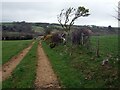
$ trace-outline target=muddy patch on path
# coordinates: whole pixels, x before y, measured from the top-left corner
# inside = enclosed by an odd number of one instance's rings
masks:
[[[50,63],[46,55],[43,50],[41,43],[39,43],[38,48],[38,59],[37,70],[35,83],[35,87],[36,89],[43,88],[60,88],[57,78],[57,77],[54,72]]]
[[[6,80],[12,73],[12,72],[20,62],[29,51],[33,45],[34,43],[33,41],[32,44],[28,47],[23,50],[16,56],[15,56],[10,60],[2,66],[2,70],[0,67],[0,76],[2,77],[2,81]],[[2,74],[2,75],[1,76],[1,74]]]

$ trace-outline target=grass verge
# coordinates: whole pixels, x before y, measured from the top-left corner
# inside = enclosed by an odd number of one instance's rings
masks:
[[[77,71],[73,68],[70,67],[67,62],[71,59],[70,58],[67,54],[63,56],[62,56],[58,53],[57,53],[53,50],[49,48],[45,42],[42,42],[43,47],[45,51],[48,56],[48,58],[49,58],[54,70],[58,76],[60,78],[58,78],[63,88],[64,87],[73,88],[78,87],[82,87],[81,84],[81,79],[82,79],[81,75],[77,74]],[[60,47],[59,48],[60,50]]]
[[[71,46],[69,45],[65,46],[61,45],[57,46],[54,48],[53,49],[49,48],[48,44],[47,44],[44,42],[42,42],[43,47],[45,51],[49,58],[54,70],[58,76],[59,78],[60,84],[61,82],[62,87],[73,88],[115,88],[119,87],[120,84],[118,80],[118,41],[117,36],[101,36],[99,37],[100,43],[100,56],[99,58],[95,57],[95,48],[97,43],[96,42],[96,37],[92,37],[91,41],[93,50],[92,51],[92,52],[82,47],[78,46]],[[111,55],[111,58],[109,59],[109,63],[103,66],[102,65],[102,61],[107,58],[108,55]],[[71,52],[71,56],[70,54]]]

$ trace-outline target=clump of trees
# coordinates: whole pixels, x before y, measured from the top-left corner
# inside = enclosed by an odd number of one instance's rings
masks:
[[[92,32],[90,29],[82,28],[81,30],[80,28],[77,30],[75,30],[71,32],[71,29],[77,19],[81,17],[86,17],[90,15],[89,13],[89,9],[84,8],[86,7],[81,6],[76,9],[77,8],[71,8],[71,7],[65,10],[66,9],[61,10],[61,13],[57,16],[59,24],[60,24],[65,32],[67,37],[66,38],[68,43],[69,35],[71,34],[70,38],[72,43],[72,45],[77,45],[86,46],[87,49],[91,48],[90,47],[90,36]],[[99,51],[99,38],[97,41],[96,54],[97,58],[98,57],[100,56]],[[71,53],[70,54],[71,56]]]
[[[89,44],[89,38],[90,40],[89,36],[90,38],[91,31],[87,29],[78,29],[79,30],[75,30],[73,33],[72,31],[72,44],[81,45],[82,45],[82,46],[87,44],[88,42]]]
[[[24,22],[14,22],[10,25],[3,24],[2,27],[2,40],[21,40],[28,39],[32,39],[34,35],[34,32],[32,30],[32,25],[29,23],[27,23],[23,21]]]
[[[85,32],[87,31],[83,29],[81,30],[77,30],[76,32],[76,29],[73,33],[72,31],[72,39],[70,38],[69,37],[69,36],[71,32],[71,28],[74,24],[77,19],[81,17],[86,17],[90,15],[89,13],[89,9],[84,8],[86,7],[80,6],[77,8],[75,8],[71,7],[65,10],[66,9],[61,10],[61,12],[57,17],[59,23],[62,27],[65,32],[67,37],[66,38],[67,42],[69,38],[70,39],[71,39],[72,43],[75,44],[81,44],[82,45],[86,42],[88,42],[85,40],[89,40],[84,38],[89,38],[89,34]]]
[[[66,43],[64,39],[65,39],[65,34],[63,33],[58,32],[56,33],[52,33],[45,35],[43,40],[47,42],[48,44],[49,42],[50,47],[53,48],[57,45],[59,45],[61,43],[65,44]]]
[[[10,32],[8,31],[15,32],[21,32],[32,33],[32,25],[30,23],[26,23],[25,21],[21,22],[14,22],[10,24],[12,25],[7,25],[3,23],[2,28],[3,31],[7,31]]]

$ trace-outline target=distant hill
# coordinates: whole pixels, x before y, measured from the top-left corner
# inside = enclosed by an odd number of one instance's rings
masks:
[[[28,36],[32,38],[39,36],[37,35],[42,35],[48,30],[53,31],[51,30],[55,30],[62,31],[63,30],[60,24],[54,23],[28,23],[24,21],[22,22],[12,22],[12,23],[10,22],[6,23],[2,23],[2,32],[3,36],[2,36],[3,38],[8,37],[13,37],[11,36],[19,38],[18,37],[18,35],[21,39],[21,36],[24,37]],[[118,28],[116,27],[110,27],[112,26],[104,27],[92,25],[84,25],[82,26],[78,25],[74,25],[72,28],[72,30],[80,29],[83,28],[87,28],[91,30],[94,34],[105,35],[113,34],[117,34],[118,30]],[[1,23],[0,25],[1,27]]]
[[[110,26],[106,27],[102,26],[104,27],[100,26],[90,25],[85,25],[81,26],[79,25],[75,25],[71,28],[73,29],[77,29],[86,28],[93,30],[91,31],[94,32],[96,34],[104,35],[105,34],[117,34],[118,32],[118,27],[112,27]],[[62,28],[60,24],[52,23],[53,24],[45,23],[37,23],[33,24],[44,28],[50,27],[49,28],[53,29],[62,30]]]

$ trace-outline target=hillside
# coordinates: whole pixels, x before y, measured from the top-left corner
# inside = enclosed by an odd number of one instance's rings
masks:
[[[28,23],[24,21],[22,22],[16,22],[2,23],[2,37],[3,41],[5,39],[31,39],[40,35],[44,35],[46,33],[44,32],[51,31],[61,31],[63,30],[61,26],[59,25],[61,24],[51,23],[53,24],[47,23]],[[72,28],[72,30],[80,29],[83,28],[87,28],[91,30],[94,34],[95,35],[99,35],[97,34],[102,35],[117,34],[118,30],[118,28],[116,27],[110,27],[112,26],[104,27],[92,25],[86,25],[82,26],[78,25],[74,25]]]

